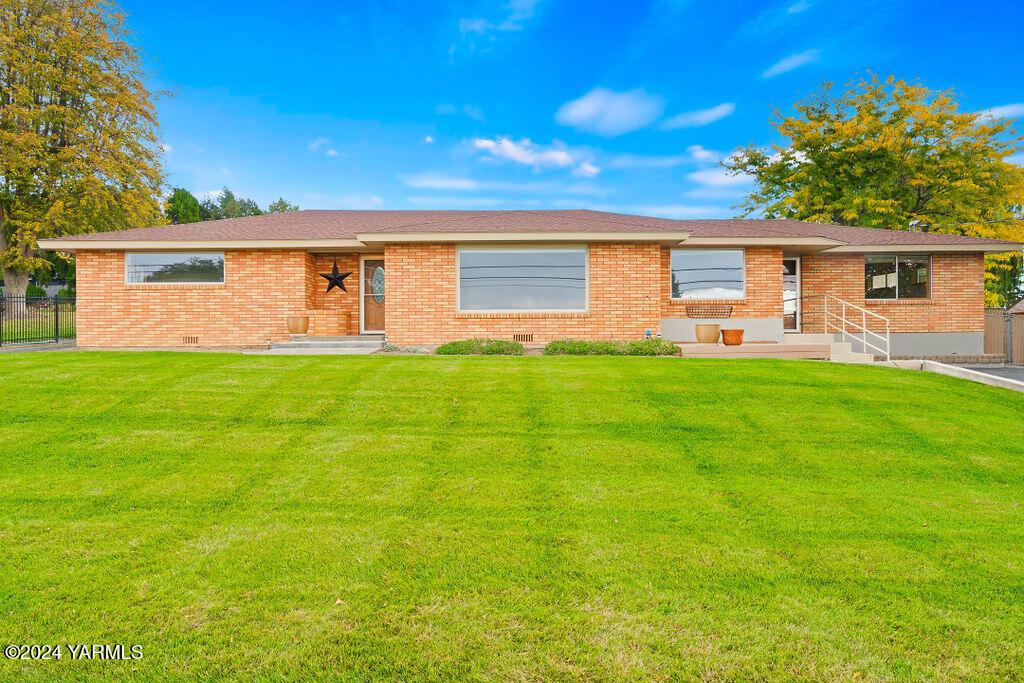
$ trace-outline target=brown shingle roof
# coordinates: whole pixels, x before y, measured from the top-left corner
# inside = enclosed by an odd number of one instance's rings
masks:
[[[840,226],[788,220],[740,219],[707,219],[679,220],[586,210],[438,211],[336,210],[306,210],[295,212],[99,233],[56,239],[49,242],[74,241],[134,241],[312,240],[355,239],[358,233],[575,232],[668,232],[691,231],[691,237],[821,237],[857,246],[902,245],[1007,245],[1008,249],[1018,248],[1017,243],[950,235]]]

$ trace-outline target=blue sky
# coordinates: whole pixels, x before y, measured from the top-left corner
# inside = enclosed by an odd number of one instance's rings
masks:
[[[744,190],[743,179],[729,179],[714,164],[739,145],[775,143],[768,121],[771,110],[813,93],[824,80],[842,83],[871,71],[958,92],[964,108],[1024,115],[1024,55],[1014,37],[1024,11],[1018,3],[786,0],[779,2],[653,0],[629,2],[518,0],[491,2],[188,2],[124,2],[123,7],[146,55],[154,88],[175,93],[159,104],[169,182],[202,195],[226,185],[264,205],[281,195],[305,208],[592,208],[683,218],[732,216]]]

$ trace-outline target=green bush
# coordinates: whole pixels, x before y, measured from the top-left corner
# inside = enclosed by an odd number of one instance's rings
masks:
[[[64,287],[58,291],[58,296],[62,298],[75,298],[75,290],[71,287]]]
[[[472,339],[468,340],[450,342],[438,347],[435,353],[441,355],[509,355],[520,356],[524,354],[524,348],[521,343],[512,341],[489,339]]]
[[[47,297],[46,293],[44,289],[32,283],[29,283],[25,293],[27,297]]]
[[[555,340],[546,345],[544,351],[545,355],[619,355],[642,356],[663,356],[679,354],[679,349],[672,342],[658,338],[650,338],[626,342],[611,341]]]
[[[633,356],[666,356],[680,354],[680,350],[673,342],[659,338],[647,338],[649,339],[636,340],[626,343],[625,348],[625,354]]]

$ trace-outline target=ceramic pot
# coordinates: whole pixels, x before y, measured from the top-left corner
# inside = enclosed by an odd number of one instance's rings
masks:
[[[742,345],[744,329],[721,329],[722,340],[725,345]]]
[[[289,334],[298,335],[303,335],[307,333],[309,325],[309,316],[289,316],[287,319],[287,326]]]
[[[720,332],[720,325],[716,324],[695,324],[695,330],[698,343],[713,344],[717,344]]]

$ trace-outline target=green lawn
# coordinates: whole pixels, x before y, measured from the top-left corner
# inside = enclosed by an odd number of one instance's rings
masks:
[[[139,644],[144,654],[139,661],[0,661],[1,679],[207,677],[310,679],[331,675],[353,678],[629,679],[644,678],[1024,678],[1024,395],[932,374],[811,362],[622,358],[299,357],[205,354],[72,352],[0,355],[0,632],[5,643]]]

